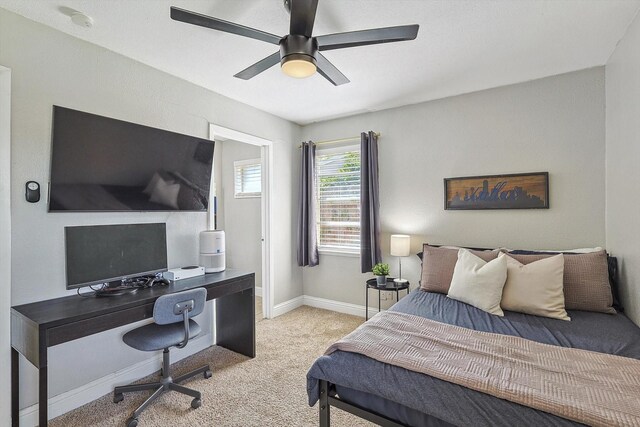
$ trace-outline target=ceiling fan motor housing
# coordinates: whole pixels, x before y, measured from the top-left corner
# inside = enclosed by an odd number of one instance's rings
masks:
[[[315,66],[316,64],[316,54],[318,50],[318,45],[315,39],[301,35],[295,35],[291,34],[282,38],[280,42],[280,47],[281,65],[291,60],[302,60],[310,62]]]

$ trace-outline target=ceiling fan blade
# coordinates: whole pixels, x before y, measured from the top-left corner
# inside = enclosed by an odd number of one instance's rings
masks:
[[[311,37],[318,3],[318,0],[291,0],[290,23],[290,33],[296,35],[303,35],[307,37]]]
[[[334,85],[337,86],[347,83],[349,83],[349,79],[343,74],[330,62],[323,55],[318,52],[316,55],[317,71]]]
[[[242,79],[247,80],[252,78],[276,64],[280,62],[280,52],[277,52],[269,56],[243,70],[235,75],[233,76]]]
[[[419,24],[381,28],[357,31],[340,33],[324,35],[316,37],[318,45],[318,49],[322,51],[377,44],[402,41],[415,39],[417,36]]]
[[[238,35],[260,40],[277,45],[279,44],[281,37],[259,30],[205,15],[189,11],[172,6],[170,9],[170,17],[174,20],[217,30]]]

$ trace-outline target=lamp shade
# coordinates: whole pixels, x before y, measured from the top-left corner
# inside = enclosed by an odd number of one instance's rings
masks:
[[[397,234],[395,235],[391,235],[390,240],[390,255],[395,256],[410,256],[410,235],[403,235]]]

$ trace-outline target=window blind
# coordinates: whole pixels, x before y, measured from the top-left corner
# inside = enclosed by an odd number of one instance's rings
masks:
[[[319,237],[318,242],[319,249],[353,252],[358,252],[360,247],[360,151],[357,145],[336,150],[322,150],[317,152],[316,159],[317,180],[316,184],[318,201],[317,206],[318,212],[317,216]]]
[[[261,159],[252,159],[250,160],[234,161],[234,198],[261,197]]]

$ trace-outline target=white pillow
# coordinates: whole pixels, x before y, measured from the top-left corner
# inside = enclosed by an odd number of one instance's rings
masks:
[[[507,278],[507,264],[506,255],[502,253],[494,260],[486,262],[466,249],[460,249],[458,253],[458,260],[455,266],[448,297],[474,306],[484,311],[500,316],[504,315],[500,305],[504,285]]]
[[[507,279],[504,287],[501,305],[502,309],[512,311],[565,320],[570,320],[565,308],[563,286],[564,264],[564,257],[561,253],[547,258],[524,265],[515,259],[507,255]]]
[[[180,184],[167,182],[163,178],[159,177],[153,190],[152,191],[150,199],[151,202],[162,204],[170,207],[174,209],[179,209],[178,204],[178,197],[180,190]]]
[[[151,195],[153,191],[156,187],[159,180],[163,180],[167,183],[173,183],[176,181],[170,180],[165,180],[161,175],[161,174],[156,171],[152,177],[148,184],[142,192],[148,195]]]

